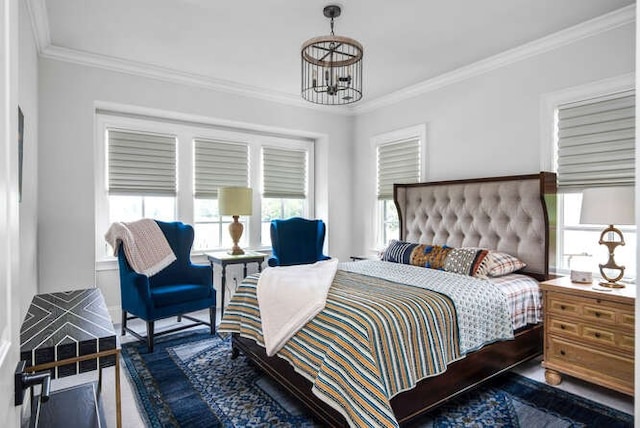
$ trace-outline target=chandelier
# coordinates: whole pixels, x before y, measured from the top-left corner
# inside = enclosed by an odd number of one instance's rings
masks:
[[[362,68],[363,48],[361,44],[354,39],[334,35],[334,18],[341,15],[341,8],[336,5],[328,5],[323,10],[324,16],[331,19],[331,34],[327,36],[320,36],[307,40],[302,46],[301,54],[302,62],[302,77],[301,94],[304,99],[317,104],[334,105],[342,105],[352,103],[362,99]]]

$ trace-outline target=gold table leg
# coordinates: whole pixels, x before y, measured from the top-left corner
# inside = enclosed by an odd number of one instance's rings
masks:
[[[115,383],[116,405],[116,420],[117,428],[122,428],[121,411],[121,401],[120,378],[120,351],[118,348],[115,355]]]

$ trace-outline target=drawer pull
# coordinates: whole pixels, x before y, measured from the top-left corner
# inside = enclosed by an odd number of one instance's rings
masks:
[[[561,324],[560,327],[563,331],[565,329],[565,325],[563,324]]]
[[[594,336],[597,338],[600,338],[601,336],[600,332],[595,332]]]
[[[564,350],[560,350],[560,355],[565,356],[566,354]]]
[[[565,305],[561,305],[560,308],[561,310],[565,310],[566,309]]]
[[[595,317],[599,317],[602,315],[598,312],[595,312]]]

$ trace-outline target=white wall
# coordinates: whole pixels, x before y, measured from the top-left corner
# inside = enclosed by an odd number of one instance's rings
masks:
[[[540,102],[543,94],[634,71],[635,51],[635,22],[562,47],[374,111],[357,116],[355,126],[356,149],[358,154],[353,172],[354,204],[352,223],[354,227],[354,250],[363,253],[372,249],[374,244],[373,203],[375,196],[375,150],[369,139],[378,134],[423,123],[427,124],[427,181],[539,172],[541,163]]]
[[[19,14],[19,78],[18,103],[24,115],[23,162],[22,201],[19,205],[20,239],[20,268],[21,300],[21,317],[23,317],[34,295],[38,292],[37,251],[37,229],[38,221],[37,214],[38,188],[37,184],[38,166],[38,58],[30,20],[25,2],[21,0]]]
[[[327,242],[330,255],[346,259],[350,253],[350,233],[351,187],[344,184],[350,182],[351,148],[351,118],[339,115],[218,92],[48,59],[41,59],[39,68],[40,120],[39,170],[38,239],[38,253],[40,293],[93,286],[98,282],[110,307],[119,307],[119,288],[116,275],[112,272],[101,272],[97,281],[95,276],[94,222],[94,103],[98,101],[117,103],[199,116],[316,133],[328,135],[316,144],[315,163],[316,217],[324,219],[328,229]]]

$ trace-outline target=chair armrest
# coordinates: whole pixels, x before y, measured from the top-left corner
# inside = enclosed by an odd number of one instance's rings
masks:
[[[144,307],[149,308],[152,306],[150,286],[149,278],[145,275],[139,274],[132,270],[124,271],[121,268],[120,275],[120,280],[121,296],[123,307]]]
[[[122,247],[120,247],[118,256],[121,296],[123,307],[142,307],[149,308],[151,304],[151,299],[150,282],[148,277],[134,271],[128,264]]]
[[[189,282],[196,284],[201,284],[213,288],[213,273],[212,269],[210,265],[189,264],[186,272]]]
[[[269,258],[267,262],[269,267],[275,267],[280,265],[280,261],[278,258],[278,257],[273,256]]]

